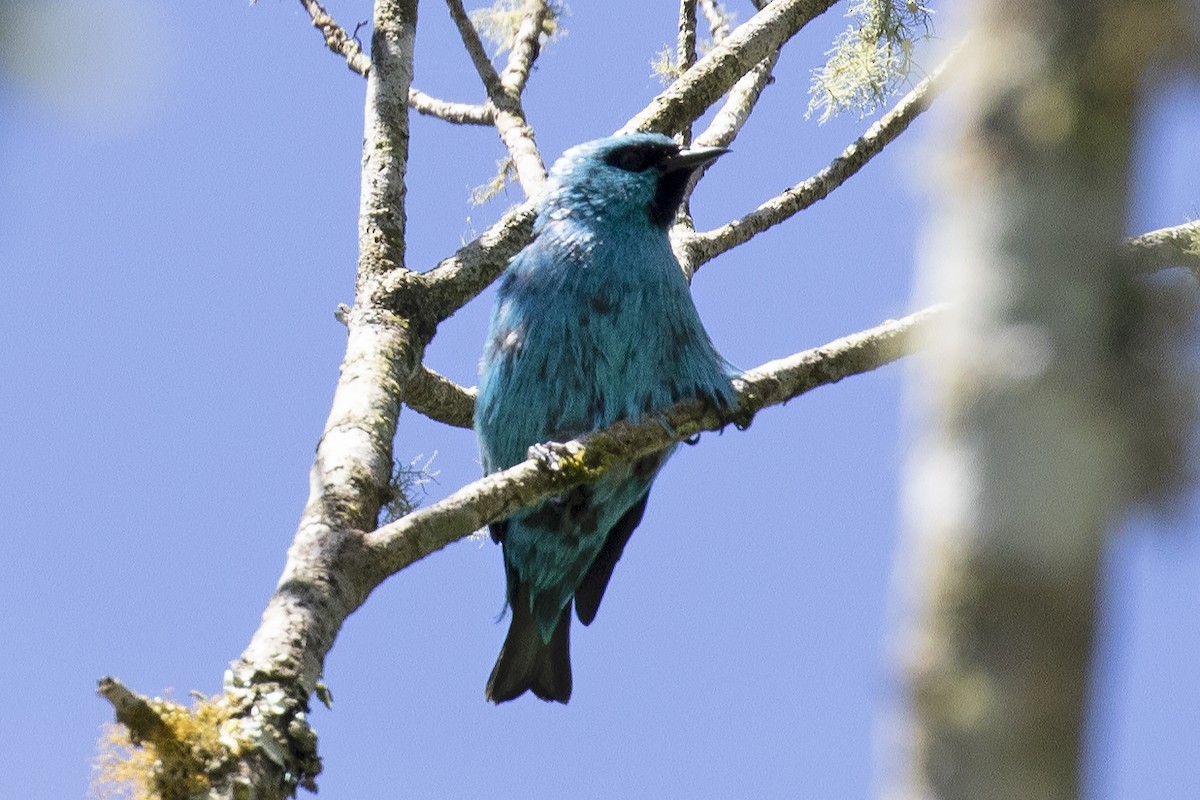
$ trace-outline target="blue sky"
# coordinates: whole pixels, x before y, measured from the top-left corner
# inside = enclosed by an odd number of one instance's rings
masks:
[[[218,692],[223,668],[245,647],[278,575],[306,494],[309,463],[329,406],[345,336],[332,311],[352,294],[364,82],[329,53],[293,0],[159,4],[129,0],[76,0],[109,8],[78,30],[55,28],[42,55],[84,88],[69,98],[7,67],[0,87],[0,439],[5,443],[0,505],[5,555],[0,571],[0,676],[8,690],[0,727],[0,797],[79,798],[86,790],[95,740],[111,709],[93,695],[95,678],[112,673],[140,692]],[[666,468],[593,626],[574,633],[575,694],[566,708],[525,699],[496,709],[483,701],[483,685],[504,635],[500,552],[485,540],[462,541],[387,581],[347,623],[326,665],[335,709],[313,711],[325,761],[321,797],[868,797],[880,784],[876,760],[895,688],[889,632],[898,523],[904,369],[894,366],[814,393],[760,415],[749,431],[706,436]],[[731,362],[747,368],[906,313],[923,210],[923,178],[945,128],[925,120],[828,200],[701,270],[693,291],[712,338]],[[1200,506],[1193,497],[1170,520],[1139,519],[1110,547],[1089,743],[1088,795],[1095,799],[1200,797],[1200,540]],[[676,2],[579,2],[537,67],[525,102],[546,158],[618,127],[661,89],[647,62],[674,35]],[[804,119],[809,73],[844,22],[836,10],[796,38],[751,123],[694,196],[698,226],[714,227],[820,168],[869,123],[849,117],[821,126]],[[474,208],[468,194],[491,177],[503,151],[493,131],[413,117],[408,264],[423,270],[495,221],[519,191]],[[1200,90],[1180,82],[1153,102],[1141,140],[1130,233],[1196,218]],[[442,98],[478,100],[477,80],[440,2],[421,4],[415,85]],[[436,453],[429,503],[479,475],[473,436],[403,412],[395,451],[400,460]],[[427,363],[460,382],[474,383],[491,292],[443,325]],[[327,7],[347,27],[370,15],[369,2],[340,0]]]

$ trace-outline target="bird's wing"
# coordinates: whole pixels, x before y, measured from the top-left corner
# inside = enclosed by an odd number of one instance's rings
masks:
[[[600,551],[585,574],[575,594],[577,616],[584,625],[590,625],[597,613],[598,608],[615,567],[623,552],[624,547],[641,520],[648,500],[648,490],[617,522],[610,531]]]

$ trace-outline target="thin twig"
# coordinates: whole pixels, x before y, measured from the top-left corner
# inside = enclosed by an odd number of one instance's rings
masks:
[[[106,676],[99,679],[97,687],[97,694],[105,699],[113,706],[116,719],[127,729],[130,740],[136,744],[143,742],[157,743],[172,740],[174,736],[169,727],[158,713],[143,696],[135,694],[116,678]]]
[[[301,0],[301,3],[309,14],[313,25],[323,34],[327,47],[334,53],[342,56],[351,70],[363,76],[368,74],[370,66],[370,58],[364,54],[358,41],[346,32],[327,12],[318,0]]]
[[[448,101],[433,97],[417,89],[410,89],[408,96],[409,107],[420,114],[437,118],[454,124],[477,125],[485,126],[492,125],[494,121],[494,110],[486,104],[472,104]]]
[[[527,122],[519,94],[507,90],[487,55],[479,36],[460,0],[445,0],[451,17],[459,31],[460,37],[483,83],[494,113],[493,122],[512,159],[519,182],[528,197],[536,196],[544,185],[546,169],[535,143],[532,127]],[[531,0],[526,5],[528,11],[535,11],[534,5],[540,6],[543,20],[545,11],[543,3]],[[537,53],[526,47],[521,50],[532,58]],[[514,73],[513,81],[523,84]]]
[[[721,107],[706,130],[697,137],[696,143],[705,146],[729,146],[740,132],[756,105],[765,87],[773,81],[773,71],[780,52],[776,52],[757,64],[733,86]]]
[[[327,47],[334,53],[343,57],[350,70],[366,78],[370,68],[370,59],[363,51],[358,41],[339,25],[317,0],[300,0],[309,14],[313,25],[323,34]],[[409,89],[408,105],[419,113],[456,124],[489,125],[493,124],[493,111],[486,106],[445,101],[428,95],[416,89]]]
[[[913,120],[927,109],[945,83],[944,76],[952,55],[870,127],[827,166],[815,175],[765,202],[752,212],[717,229],[697,234],[685,243],[690,259],[697,268],[718,255],[745,242],[824,198],[862,168],[865,164],[905,130]]]
[[[782,46],[806,24],[836,4],[836,0],[775,0],[733,31],[725,40],[697,62],[695,66],[661,93],[641,112],[634,117],[623,127],[624,132],[649,130],[673,134],[698,117],[747,72]]]
[[[696,58],[697,24],[697,0],[680,0],[676,54],[677,67],[681,72],[691,68],[695,64]]]
[[[521,100],[533,64],[540,52],[540,40],[549,11],[545,0],[526,0],[522,12],[522,20],[506,67],[500,78],[500,86],[490,99],[495,109],[495,125],[510,154],[519,182],[528,198],[539,194],[544,184],[547,171]]]
[[[446,0],[449,13],[459,32],[460,38],[490,98],[500,86],[500,78],[490,59],[475,27],[471,21],[460,0]]]
[[[522,13],[522,19],[515,38],[515,42],[510,52],[506,67],[500,76],[500,83],[506,93],[519,97],[523,91],[527,82],[533,65],[540,53],[540,44],[549,10],[546,0],[526,0]]]
[[[473,424],[474,407],[477,394],[477,388],[466,388],[459,385],[426,366],[422,366],[413,376],[408,385],[404,401],[407,406],[429,418],[459,428],[471,428]]]
[[[477,295],[501,273],[511,257],[529,242],[535,215],[534,204],[527,202],[509,210],[506,214],[479,237],[466,245],[421,276],[427,290],[426,298],[439,321],[446,319]]]
[[[693,67],[696,61],[697,13],[696,0],[680,0],[678,16],[678,28],[676,48],[676,68],[680,76]],[[690,208],[690,196],[700,177],[696,177],[690,183],[680,204],[674,225],[677,230],[673,232],[673,237],[688,236],[695,231]],[[684,146],[691,145],[693,136],[692,125],[689,121],[676,135],[677,141]],[[690,280],[691,272],[684,270]]]
[[[710,34],[714,44],[719,44],[730,34],[732,17],[717,0],[699,0],[699,6],[709,26]]]

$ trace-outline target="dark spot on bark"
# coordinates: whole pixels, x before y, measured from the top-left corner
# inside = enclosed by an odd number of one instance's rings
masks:
[[[589,325],[590,321],[590,315],[586,313],[581,313],[578,318],[578,323],[580,327],[585,327]]]
[[[592,310],[599,314],[608,314],[612,309],[612,303],[605,295],[597,294],[592,297],[590,303]]]

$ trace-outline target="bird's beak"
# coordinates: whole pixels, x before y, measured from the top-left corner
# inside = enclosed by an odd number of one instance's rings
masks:
[[[681,150],[678,154],[670,158],[664,165],[664,172],[689,171],[694,171],[710,164],[722,155],[728,152],[728,148],[696,146],[685,150]]]

